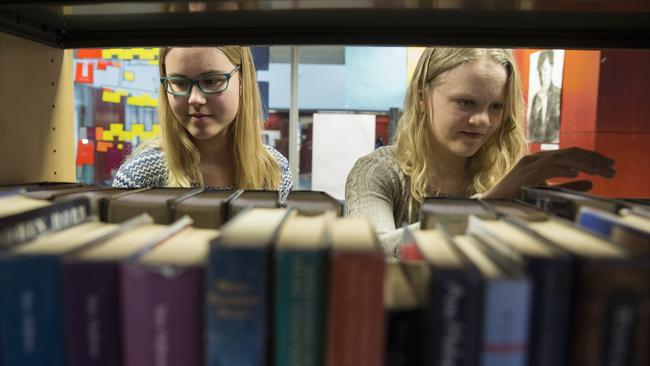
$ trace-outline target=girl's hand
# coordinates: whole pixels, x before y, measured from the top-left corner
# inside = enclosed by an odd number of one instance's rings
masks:
[[[545,180],[556,177],[574,178],[581,172],[593,175],[598,175],[609,178],[615,176],[615,170],[611,168],[616,162],[596,152],[575,147],[571,148],[541,152],[523,157],[507,175],[502,178],[499,182],[481,197],[486,198],[516,198],[520,196],[520,190],[522,186],[547,184]],[[584,181],[564,183],[561,187],[583,190],[591,189],[591,183]]]

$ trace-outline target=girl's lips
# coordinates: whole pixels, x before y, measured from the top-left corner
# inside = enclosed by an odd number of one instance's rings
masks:
[[[206,120],[211,117],[211,115],[199,114],[191,114],[190,117],[191,120],[197,122],[201,122]]]
[[[465,131],[461,131],[462,134],[467,137],[477,139],[483,136],[483,134],[482,133],[472,132]]]

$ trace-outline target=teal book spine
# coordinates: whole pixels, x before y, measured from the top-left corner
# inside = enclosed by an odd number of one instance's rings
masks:
[[[281,250],[276,254],[275,299],[275,364],[290,366],[323,366],[324,354],[324,307],[327,272],[327,257],[325,249],[313,250],[290,250]]]
[[[11,256],[0,258],[0,286],[2,290],[0,301],[0,331],[2,335],[2,342],[0,349],[2,357],[0,363],[4,366],[28,366],[35,365],[62,366],[66,363],[64,357],[60,277],[60,262],[59,257],[51,256]]]

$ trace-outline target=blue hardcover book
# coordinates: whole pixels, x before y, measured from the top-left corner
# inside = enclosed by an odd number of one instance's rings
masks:
[[[479,241],[485,244],[484,249],[495,258],[502,257],[522,267],[530,279],[532,287],[531,319],[529,331],[529,366],[559,366],[566,365],[569,336],[571,285],[573,263],[570,257],[564,252],[556,249],[552,242],[510,219],[492,220],[472,216],[469,220],[468,232],[475,236]]]
[[[65,364],[63,321],[61,294],[61,256],[67,252],[75,249],[103,234],[109,225],[97,222],[90,222],[58,232],[43,236],[33,241],[13,248],[3,253],[0,259],[0,286],[2,293],[0,304],[0,324],[2,335],[1,353],[3,366],[51,365],[56,366]]]
[[[600,210],[587,207],[581,207],[578,213],[577,221],[578,225],[588,230],[606,237],[610,237],[613,228],[617,223],[619,221],[617,215]]]
[[[483,308],[481,314],[481,347],[480,366],[527,366],[527,349],[529,333],[531,286],[529,279],[522,274],[519,269],[514,266],[506,268],[492,260],[481,248],[481,244],[473,237],[464,235],[454,236],[454,242],[480,272],[483,277]]]
[[[324,307],[327,272],[327,252],[325,239],[328,217],[334,217],[333,213],[313,217],[293,216],[286,221],[279,235],[276,247],[275,264],[275,333],[274,338],[275,364],[290,366],[310,365],[311,366],[322,365],[324,352],[323,337],[325,333],[324,322]]]
[[[272,357],[270,342],[272,304],[271,300],[273,275],[272,268],[273,244],[280,226],[289,211],[282,209],[253,208],[242,212],[222,228],[221,235],[211,243],[207,266],[206,285],[206,365],[211,366],[236,365],[249,366],[261,366],[269,364]]]
[[[500,279],[487,282],[484,291],[483,333],[482,356],[481,365],[488,366],[527,365],[527,349],[530,284],[526,279]]]
[[[624,214],[621,216],[597,209],[588,207],[582,207],[579,212],[577,221],[579,226],[587,230],[608,238],[614,242],[642,254],[650,254],[650,219],[626,209],[622,210]]]

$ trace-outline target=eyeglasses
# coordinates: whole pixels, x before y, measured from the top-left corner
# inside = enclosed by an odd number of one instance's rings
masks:
[[[167,93],[177,96],[186,96],[190,94],[194,85],[195,85],[205,94],[216,94],[222,92],[228,88],[229,82],[232,76],[237,71],[241,69],[239,65],[227,73],[213,73],[202,76],[201,78],[196,80],[179,76],[166,76],[159,78],[162,84]]]

